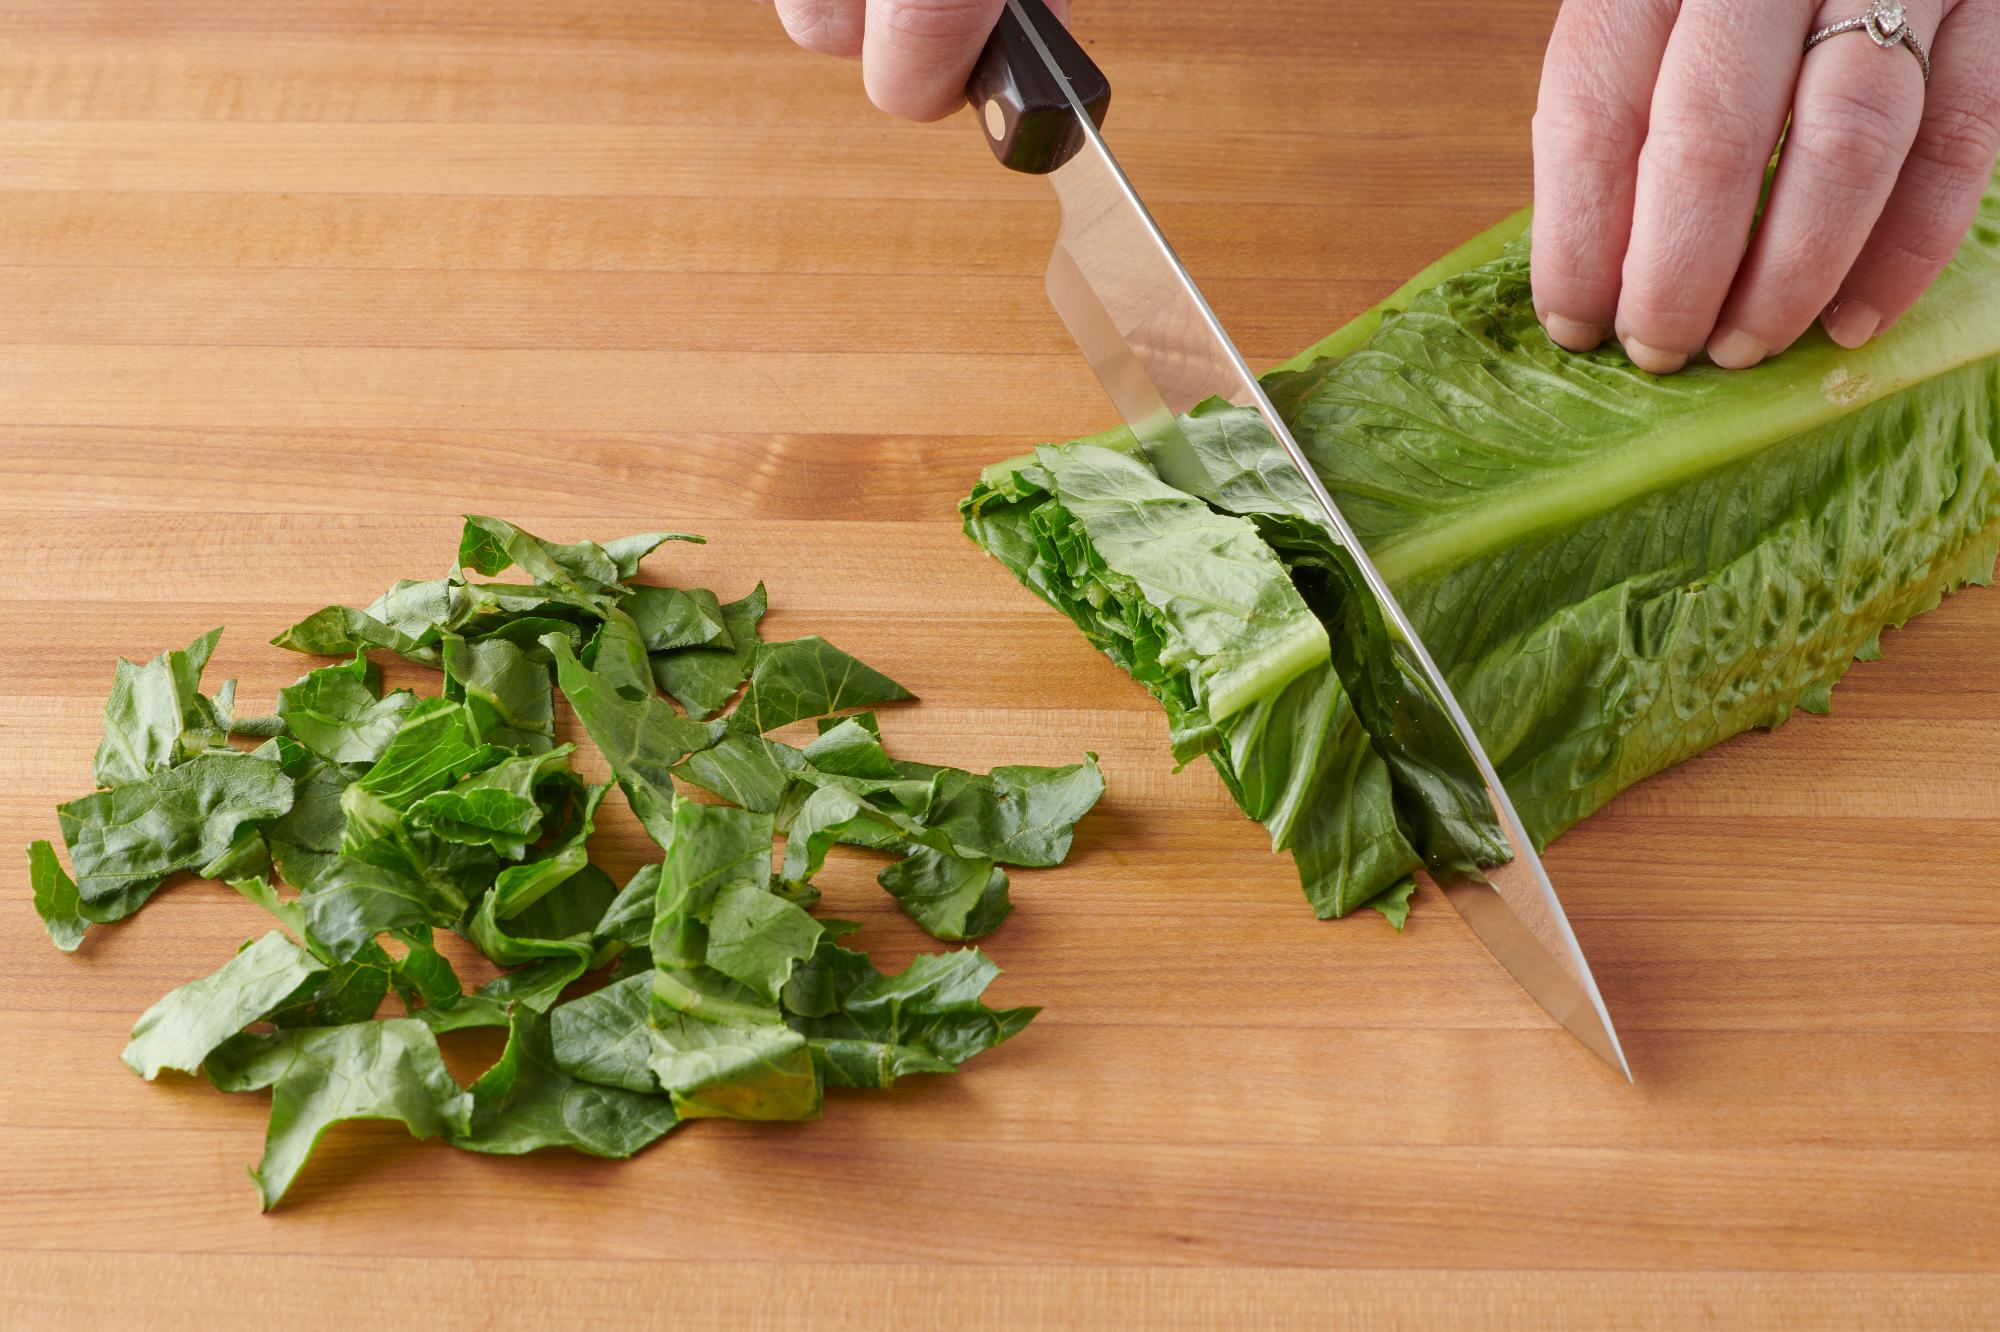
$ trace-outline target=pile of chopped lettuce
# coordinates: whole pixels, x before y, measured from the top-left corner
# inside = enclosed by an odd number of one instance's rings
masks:
[[[1990,582],[2000,547],[2000,181],[1995,181],[1962,250],[1929,294],[1887,334],[1853,352],[1814,332],[1787,353],[1748,372],[1697,366],[1665,379],[1635,368],[1616,346],[1574,356],[1548,342],[1532,310],[1525,212],[1445,258],[1375,309],[1265,378],[1270,396],[1450,680],[1531,834],[1543,844],[1632,784],[1748,728],[1778,726],[1797,708],[1823,712],[1847,664],[1879,654],[1879,637],[1963,584]],[[1401,925],[1416,869],[1441,862],[1433,830],[1451,811],[1370,705],[1369,657],[1312,593],[1325,562],[1300,534],[1317,521],[1309,495],[1255,412],[1211,400],[1179,421],[1193,455],[1154,458],[1123,430],[991,466],[961,506],[967,532],[1163,703],[1177,760],[1207,755],[1235,800],[1295,862],[1308,901],[1323,918],[1372,904]]]
[[[509,1155],[558,1145],[605,1157],[628,1157],[686,1119],[800,1120],[819,1115],[825,1087],[887,1088],[904,1074],[945,1072],[1023,1029],[1037,1009],[991,1009],[980,998],[998,970],[976,947],[930,954],[889,975],[840,941],[857,926],[814,916],[814,878],[837,843],[886,854],[877,882],[932,937],[962,943],[992,932],[1010,913],[1008,866],[1055,866],[1067,856],[1075,824],[1104,791],[1094,757],[1070,767],[1002,767],[984,775],[890,757],[870,706],[910,699],[903,687],[818,637],[764,641],[765,589],[727,604],[705,589],[632,584],[641,560],[679,533],[557,545],[497,519],[469,517],[449,576],[398,583],[367,608],[328,607],[283,632],[279,646],[341,658],[280,691],[275,716],[236,719],[231,681],[210,697],[200,687],[220,629],[142,665],[119,661],[94,768],[100,790],[58,807],[70,871],[46,840],[29,849],[34,903],[57,947],[74,951],[91,928],[130,917],[176,874],[225,881],[276,922],[216,971],[170,992],[138,1019],[123,1061],[142,1077],[201,1070],[222,1091],[271,1091],[268,1141],[253,1175],[266,1210],[281,1200],[327,1127],[348,1119],[390,1119],[468,1150]],[[557,729],[559,691],[661,854],[621,886],[591,861],[590,835],[609,786],[584,781]],[[506,1028],[505,1052],[469,1086],[459,1086],[443,1060],[438,1035],[469,1027]],[[441,671],[438,696],[384,689],[374,649]],[[461,935],[500,971],[469,990],[438,943],[440,930]],[[818,736],[797,747],[767,733],[815,718]],[[531,583],[482,582],[513,567]],[[676,782],[731,803],[691,799]]]

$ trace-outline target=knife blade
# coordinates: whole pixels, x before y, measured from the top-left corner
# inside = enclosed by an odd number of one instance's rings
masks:
[[[1476,770],[1511,857],[1472,876],[1441,876],[1440,886],[1476,936],[1538,1003],[1590,1050],[1630,1080],[1632,1074],[1596,983],[1547,873],[1489,757],[1439,668],[1304,453],[1123,172],[1100,132],[1111,94],[1108,80],[1039,0],[1009,0],[968,84],[967,95],[990,147],[1004,166],[1048,177],[1061,207],[1061,222],[1047,270],[1047,295],[1106,391],[1168,484],[1203,470],[1177,425],[1179,415],[1213,396],[1256,411],[1302,477],[1334,540],[1346,551],[1382,617],[1399,669],[1441,707]]]

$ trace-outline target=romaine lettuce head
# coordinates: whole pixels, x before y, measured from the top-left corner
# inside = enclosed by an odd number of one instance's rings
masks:
[[[1785,354],[1745,372],[1696,365],[1668,378],[1638,370],[1615,345],[1577,356],[1549,343],[1532,311],[1526,212],[1443,258],[1393,297],[1265,378],[1272,398],[1452,682],[1532,835],[1542,844],[1634,783],[1748,728],[1777,726],[1799,707],[1821,712],[1848,662],[1877,654],[1880,631],[1932,607],[1957,585],[1990,581],[2000,543],[2000,180],[1995,180],[1963,248],[1930,293],[1890,331],[1854,352],[1813,331]],[[1315,912],[1334,917],[1397,892],[1419,862],[1390,777],[1302,605],[1270,576],[1303,563],[1281,524],[1288,464],[1253,412],[1210,402],[1181,422],[1215,483],[1200,499],[1166,484],[1122,429],[992,466],[961,506],[967,531],[1166,704],[1178,758],[1206,752],[1240,806],[1292,854]]]

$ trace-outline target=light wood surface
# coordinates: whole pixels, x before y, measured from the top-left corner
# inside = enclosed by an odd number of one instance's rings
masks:
[[[1039,292],[1055,211],[1041,184],[993,168],[968,123],[892,125],[865,106],[854,67],[792,51],[766,7],[729,0],[0,0],[0,745],[0,844],[54,834],[53,804],[84,791],[113,656],[143,657],[226,622],[218,663],[256,712],[306,663],[263,644],[300,613],[442,567],[463,510],[498,513],[565,540],[665,524],[711,537],[651,567],[735,595],[767,579],[776,633],[824,632],[921,694],[884,724],[903,755],[979,766],[1101,753],[1111,789],[1065,868],[1016,876],[1017,915],[991,940],[1002,1000],[1047,1006],[1025,1035],[954,1077],[831,1099],[823,1121],[798,1127],[697,1123],[631,1163],[468,1157],[380,1125],[337,1129],[280,1212],[261,1217],[242,1167],[257,1156],[266,1101],[171,1077],[146,1086],[116,1059],[132,1019],[165,989],[212,969],[257,921],[226,889],[190,883],[65,958],[40,933],[20,864],[0,882],[0,1325],[213,1326],[265,1313],[290,1325],[656,1325],[1991,1326],[2000,1291],[2000,691],[2000,594],[1973,591],[1895,635],[1837,691],[1835,715],[1744,738],[1635,790],[1562,840],[1548,858],[1639,1075],[1619,1083],[1529,1004],[1434,894],[1399,938],[1373,916],[1322,924],[1205,768],[1172,773],[1161,716],[1144,694],[958,535],[953,504],[983,461],[1109,424],[1108,408]],[[1287,356],[1528,195],[1527,123],[1550,2],[1414,0],[1369,11],[1312,0],[1079,0],[1077,26],[1117,87],[1111,125],[1134,176],[1253,360]],[[855,864],[827,876],[828,902],[891,965],[924,942]],[[622,875],[646,849],[619,817],[603,856]],[[477,1033],[452,1051],[462,1075],[494,1052]]]

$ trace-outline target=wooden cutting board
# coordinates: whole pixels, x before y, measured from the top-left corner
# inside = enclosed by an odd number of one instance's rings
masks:
[[[494,512],[561,539],[685,526],[711,542],[656,557],[654,573],[739,594],[764,578],[779,635],[823,631],[922,695],[884,723],[900,754],[976,766],[1101,754],[1111,789],[1065,868],[1016,876],[1017,915],[990,941],[1004,1001],[1047,1005],[1026,1034],[955,1076],[832,1098],[823,1121],[790,1127],[697,1123],[632,1162],[464,1156],[382,1124],[336,1129],[281,1210],[261,1217],[242,1167],[258,1155],[265,1104],[171,1075],[147,1086],[116,1059],[132,1019],[166,989],[210,970],[259,923],[226,889],[189,883],[65,957],[36,926],[20,859],[0,884],[0,1324],[207,1325],[269,1309],[296,1323],[981,1325],[1976,1325],[2000,1304],[2000,684],[2000,594],[1971,592],[1898,634],[1839,689],[1836,714],[1742,739],[1635,790],[1562,840],[1549,858],[1640,1079],[1624,1086],[1551,1025],[1431,894],[1400,938],[1374,916],[1322,924],[1206,769],[1173,774],[1151,700],[959,535],[953,505],[982,462],[1109,424],[1108,407],[1041,297],[1040,268],[1057,215],[1041,184],[993,168],[966,118],[918,129],[873,114],[851,66],[791,50],[767,7],[728,0],[0,0],[0,680],[4,843],[54,835],[54,803],[85,791],[110,666],[229,625],[217,662],[257,713],[305,663],[264,643],[303,612],[444,569],[461,511]],[[1111,124],[1134,177],[1254,361],[1275,362],[1529,196],[1528,130],[1548,0],[1412,0],[1379,9],[1301,1],[1078,0],[1078,28],[1116,85]],[[894,966],[924,942],[854,863],[827,876],[827,904]],[[646,849],[621,812],[601,857],[622,876]],[[452,1052],[466,1077],[494,1052],[476,1037]]]

